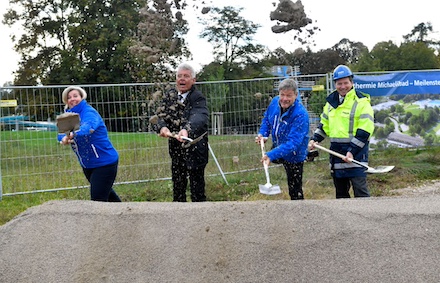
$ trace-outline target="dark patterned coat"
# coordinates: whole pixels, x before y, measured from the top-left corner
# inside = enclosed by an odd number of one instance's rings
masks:
[[[168,91],[163,100],[162,108],[166,114],[159,118],[157,130],[159,134],[161,127],[167,127],[172,133],[177,133],[182,129],[187,129],[189,138],[194,139],[208,131],[208,116],[209,114],[207,106],[206,99],[202,93],[193,86],[189,92],[184,102],[179,104],[177,91],[173,89]],[[206,134],[202,140],[188,148],[183,148],[181,142],[173,138],[169,138],[169,153],[173,162],[180,162],[184,160],[189,170],[206,166],[208,159],[208,135]]]

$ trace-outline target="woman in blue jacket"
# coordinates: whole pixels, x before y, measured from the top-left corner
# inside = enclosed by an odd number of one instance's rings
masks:
[[[73,132],[68,135],[62,134],[57,135],[61,144],[66,145],[70,144],[77,157],[85,175],[91,186],[90,189],[91,200],[98,201],[121,202],[120,198],[112,188],[117,174],[119,156],[109,139],[107,129],[102,118],[98,112],[86,102],[87,95],[86,91],[80,87],[70,86],[63,91],[62,95],[62,99],[65,104],[66,112],[78,113],[80,117],[80,127],[78,131]]]
[[[268,164],[271,162],[278,163],[282,163],[286,171],[288,183],[289,193],[292,200],[300,199],[304,199],[302,185],[303,165],[307,154],[309,126],[309,118],[308,113],[298,96],[298,91],[296,82],[292,79],[285,79],[279,85],[279,95],[273,99],[264,114],[258,135],[256,138],[256,143],[265,142],[270,134],[272,138],[272,149],[263,157],[262,161]]]

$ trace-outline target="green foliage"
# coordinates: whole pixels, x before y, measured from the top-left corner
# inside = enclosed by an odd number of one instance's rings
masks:
[[[221,9],[216,7],[211,9],[211,18],[207,19],[201,19],[204,28],[200,36],[202,38],[207,38],[208,42],[213,44],[215,60],[224,66],[225,74],[225,79],[232,79],[233,69],[245,63],[255,62],[259,54],[263,52],[263,45],[253,43],[253,36],[260,26],[240,16],[241,8],[235,8],[231,6],[227,6]]]
[[[346,38],[344,38],[337,44],[332,47],[332,49],[336,51],[343,60],[344,58],[345,64],[351,65],[356,64],[357,64],[362,56],[369,51],[368,50],[368,49],[363,43],[359,42],[353,42]]]
[[[375,121],[381,123],[385,123],[385,119],[389,117],[390,113],[390,111],[385,109],[383,110],[375,111],[374,115]]]
[[[135,57],[136,64],[130,65],[130,72],[137,82],[142,82],[148,81],[153,82],[159,82],[172,81],[174,77],[174,73],[169,69],[175,69],[182,59],[182,57],[188,57],[190,53],[186,46],[185,37],[188,31],[188,22],[184,20],[177,1],[166,1],[154,0],[153,5],[149,5],[140,10],[140,20],[137,26],[137,33],[132,40],[132,44],[129,48],[130,53]]]
[[[309,106],[308,108],[313,112],[319,115],[322,113],[324,105],[325,105],[327,96],[325,92],[316,92],[318,93],[313,93],[309,98],[308,102]]]
[[[17,41],[16,50],[22,57],[15,82],[16,85],[25,84],[36,85],[37,83],[50,84],[56,83],[61,84],[111,82],[126,82],[131,80],[126,68],[130,60],[128,54],[126,40],[134,34],[137,22],[138,13],[140,4],[146,2],[141,0],[132,0],[128,1],[116,0],[97,1],[93,2],[77,0],[40,0],[38,1],[15,1],[6,15],[4,21],[8,25],[22,24],[24,34]]]

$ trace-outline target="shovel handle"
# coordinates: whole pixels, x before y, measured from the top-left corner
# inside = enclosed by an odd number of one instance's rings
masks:
[[[315,143],[314,146],[315,147],[319,149],[327,152],[333,155],[342,159],[346,158],[347,157],[343,155],[332,150],[331,150],[319,145],[320,144]],[[367,169],[370,169],[370,167],[354,159],[350,158],[348,158],[348,160]]]
[[[166,135],[169,137],[177,139],[179,137],[177,135],[170,132]]]
[[[268,169],[268,165],[266,161],[263,161],[263,165],[265,173],[267,183],[270,184],[270,179]],[[260,148],[261,146],[262,157],[266,156],[265,155],[265,151],[264,138],[260,140]]]

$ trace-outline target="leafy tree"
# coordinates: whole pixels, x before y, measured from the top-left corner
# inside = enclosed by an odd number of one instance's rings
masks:
[[[375,127],[374,134],[375,137],[379,139],[382,139],[387,137],[387,133],[386,135],[384,128],[380,127]]]
[[[278,48],[275,52],[271,53],[272,57],[272,60],[279,60],[279,64],[284,65],[297,66],[301,69],[301,74],[321,74],[325,73],[332,72],[335,67],[340,64],[345,64],[345,61],[340,56],[337,51],[330,49],[321,50],[315,53],[309,47],[305,50],[301,48],[296,49],[293,53],[289,53],[285,52],[282,48]]]
[[[397,63],[396,63],[399,58],[399,47],[390,41],[386,42],[381,42],[376,44],[370,53],[371,57],[372,55],[373,65],[377,67],[376,71],[385,71],[398,70]]]
[[[326,101],[327,94],[324,92],[316,92],[318,93],[314,93],[309,97],[308,102],[308,108],[314,113],[318,115],[319,115],[322,113],[324,105],[325,105]]]
[[[331,48],[331,49],[336,51],[339,55],[346,63],[350,65],[358,63],[363,54],[368,53],[368,49],[363,43],[359,42],[353,42],[346,38],[344,38],[338,43]]]
[[[54,0],[20,1],[10,1],[11,7],[4,16],[3,22],[9,26],[21,24],[23,33],[19,39],[13,38],[16,43],[15,48],[21,56],[15,84],[29,84],[34,85],[40,83],[46,84],[57,83],[61,84],[74,83],[125,82],[130,80],[126,65],[129,60],[127,38],[133,35],[135,31],[140,4],[146,0],[108,0],[98,1],[70,0]]]
[[[389,116],[389,110],[379,110],[381,111],[376,111],[374,115],[376,121],[380,123],[384,123],[386,118],[390,117]]]
[[[170,69],[174,70],[180,62],[183,57],[189,57],[190,53],[185,42],[184,35],[188,32],[187,21],[183,19],[180,9],[179,1],[153,0],[153,5],[148,5],[141,9],[140,14],[141,19],[137,27],[138,31],[129,50],[136,58],[136,64],[131,66],[131,72],[137,81],[151,80],[160,82],[172,80],[174,73]],[[173,12],[177,10],[175,14]]]
[[[438,44],[438,43],[428,39],[429,34],[433,32],[433,28],[431,23],[430,22],[424,23],[422,22],[415,26],[409,34],[403,36],[404,40],[407,42],[420,42],[428,44]]]
[[[399,56],[396,61],[397,62],[396,67],[397,69],[406,70],[435,69],[440,66],[438,62],[437,58],[435,54],[435,50],[422,42],[407,42],[402,44],[399,48]]]
[[[205,27],[200,35],[201,38],[207,38],[208,42],[213,43],[215,60],[223,65],[225,72],[225,79],[230,79],[233,73],[232,72],[237,66],[256,61],[258,57],[264,50],[262,45],[253,43],[253,36],[259,27],[259,25],[245,19],[239,15],[243,8],[235,8],[231,6],[227,6],[221,9],[216,7],[211,9],[209,19],[202,19],[201,22]]]

